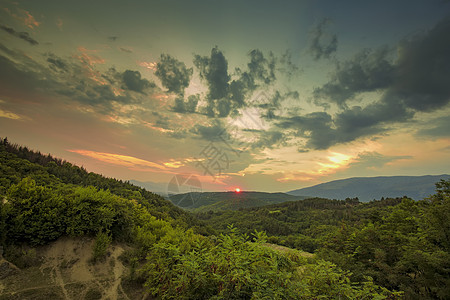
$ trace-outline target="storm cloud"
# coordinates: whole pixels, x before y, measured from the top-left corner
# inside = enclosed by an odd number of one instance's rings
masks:
[[[322,105],[330,102],[334,102],[341,107],[345,107],[347,101],[353,98],[360,93],[373,91],[389,87],[393,82],[395,72],[395,68],[389,61],[389,50],[386,48],[375,50],[366,49],[356,55],[350,60],[343,63],[338,63],[335,71],[330,81],[321,87],[314,90],[314,97],[318,105]]]
[[[391,125],[401,122],[407,122],[413,119],[417,112],[429,112],[446,107],[450,101],[450,39],[450,17],[447,17],[427,32],[404,41],[398,46],[398,57],[395,62],[390,59],[390,51],[386,48],[375,50],[365,50],[359,53],[352,59],[341,64],[337,64],[336,71],[330,81],[321,87],[314,90],[314,97],[317,104],[321,105],[331,102],[337,104],[342,110],[333,116],[323,112],[319,112],[285,119],[277,124],[279,128],[290,128],[296,130],[296,135],[307,139],[306,146],[313,149],[326,149],[336,144],[350,142],[362,137],[371,136],[389,131]],[[380,99],[364,106],[357,106],[348,107],[348,102],[364,92],[380,91]],[[419,131],[419,135],[431,134],[440,135],[449,125],[444,123],[439,126]]]

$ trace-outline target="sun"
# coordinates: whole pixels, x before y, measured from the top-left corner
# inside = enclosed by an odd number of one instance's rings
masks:
[[[240,193],[241,191],[241,189],[239,188],[235,188],[235,192],[237,193]]]

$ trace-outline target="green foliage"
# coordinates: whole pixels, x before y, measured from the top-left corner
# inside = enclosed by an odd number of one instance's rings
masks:
[[[146,285],[153,296],[163,299],[320,299],[361,299],[366,298],[383,299],[392,294],[385,289],[377,287],[370,279],[361,286],[356,286],[350,283],[347,273],[341,271],[332,264],[325,262],[306,264],[306,260],[293,255],[289,256],[273,250],[262,245],[266,240],[265,233],[255,232],[253,241],[249,241],[249,236],[238,234],[236,228],[230,227],[230,234],[220,235],[215,243],[203,238],[197,237],[188,232],[182,234],[175,232],[166,236],[157,243],[147,258],[147,262],[140,271],[147,280]]]
[[[100,231],[97,235],[93,246],[92,259],[94,262],[105,257],[107,253],[107,250],[112,241],[112,237],[107,233],[102,231]]]

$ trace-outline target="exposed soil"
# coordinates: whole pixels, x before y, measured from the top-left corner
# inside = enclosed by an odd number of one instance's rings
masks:
[[[127,269],[118,258],[125,251],[126,245],[113,244],[109,247],[107,256],[102,260],[93,263],[91,259],[94,240],[90,238],[61,238],[54,243],[35,249],[40,262],[39,265],[23,269],[5,278],[0,281],[0,300],[7,299],[62,299],[66,300],[91,299],[130,300],[122,285],[122,280],[127,274]],[[139,289],[133,291],[133,300],[138,295],[142,298],[146,298],[144,291]]]

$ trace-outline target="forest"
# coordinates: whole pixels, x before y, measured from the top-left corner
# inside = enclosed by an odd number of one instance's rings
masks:
[[[126,182],[99,175],[60,159],[11,143],[5,138],[0,140],[0,244],[4,250],[3,257],[20,266],[21,247],[36,247],[51,243],[64,236],[76,237],[89,236],[95,239],[92,255],[94,262],[100,263],[111,243],[124,243],[130,247],[121,257],[128,270],[125,280],[144,287],[153,299],[448,299],[450,292],[450,181],[436,182],[436,193],[428,198],[417,201],[406,198],[389,199],[360,203],[358,199],[334,200],[315,198],[229,211],[191,213],[183,210],[162,197]]]

